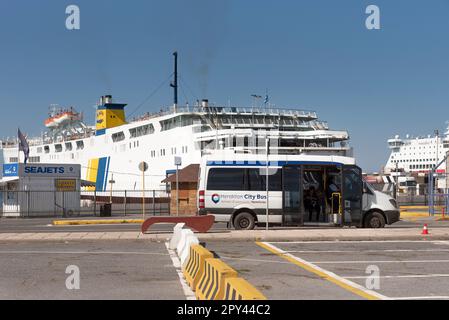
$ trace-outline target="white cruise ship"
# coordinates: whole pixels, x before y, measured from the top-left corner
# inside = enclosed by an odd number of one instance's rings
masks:
[[[385,168],[385,173],[390,173],[397,170],[406,173],[427,173],[439,163],[443,160],[446,154],[449,150],[449,125],[443,137],[439,136],[439,135],[423,137],[410,137],[408,134],[403,140],[398,134],[393,138],[388,140],[388,145],[391,150],[391,154]],[[446,173],[446,165],[442,165],[435,171],[438,173]]]
[[[223,107],[209,104],[206,99],[193,106],[179,106],[177,100],[177,65],[175,69],[174,94],[174,105],[157,113],[148,113],[136,119],[127,119],[125,115],[125,104],[114,102],[111,96],[103,96],[97,107],[96,126],[88,126],[83,123],[83,117],[72,108],[64,110],[53,109],[45,124],[48,130],[42,137],[29,139],[30,149],[29,163],[76,163],[82,166],[82,177],[88,190],[106,191],[111,189],[109,181],[114,180],[113,190],[141,190],[141,174],[138,167],[143,160],[148,163],[149,169],[146,173],[146,189],[159,190],[166,186],[160,182],[175,170],[174,156],[182,157],[182,168],[201,161],[202,155],[219,150],[231,150],[236,153],[266,153],[266,136],[270,141],[270,153],[287,154],[308,154],[352,156],[352,150],[347,143],[349,136],[347,132],[330,130],[325,122],[318,121],[316,112],[293,109],[281,109],[268,107]],[[18,148],[17,141],[3,141],[0,145],[0,165],[18,162]],[[21,152],[21,163],[24,160]]]

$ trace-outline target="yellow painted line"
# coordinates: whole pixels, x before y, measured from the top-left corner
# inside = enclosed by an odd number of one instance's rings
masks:
[[[428,212],[401,212],[400,216],[402,217],[400,218],[407,217],[430,217]]]
[[[429,209],[429,206],[400,206],[401,211],[402,210],[404,210],[413,209],[411,210],[417,209],[415,210],[424,209]],[[436,206],[434,207],[440,209],[444,207],[442,206]]]
[[[57,226],[76,225],[97,225],[118,224],[141,224],[145,221],[144,220],[138,219],[119,219],[115,220],[57,220],[53,221],[53,225]]]
[[[416,212],[401,212],[401,214],[400,216],[402,220],[412,219],[421,218],[433,218],[435,219],[443,217],[441,216],[443,215],[439,213],[434,215],[433,217],[428,214],[430,213]]]
[[[335,284],[344,289],[359,296],[369,300],[379,300],[388,299],[388,297],[382,295],[374,291],[365,288],[353,282],[340,277],[333,273],[325,270],[319,267],[304,260],[287,253],[272,245],[264,242],[256,242],[257,245],[270,252],[294,264],[299,267],[316,275],[323,279]]]

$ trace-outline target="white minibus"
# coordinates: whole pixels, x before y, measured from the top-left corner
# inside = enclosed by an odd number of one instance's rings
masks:
[[[355,165],[355,158],[338,156],[318,155],[269,155],[234,154],[227,157],[205,156],[200,166],[198,197],[198,209],[200,215],[213,214],[218,222],[226,222],[237,230],[252,230],[258,225],[273,224],[286,226],[327,225],[354,226],[368,228],[383,228],[386,224],[390,225],[400,220],[400,212],[395,199],[378,191],[362,180],[362,170]]]

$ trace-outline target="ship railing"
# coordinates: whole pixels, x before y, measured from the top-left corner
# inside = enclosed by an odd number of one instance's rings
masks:
[[[226,128],[215,130],[198,130],[204,128],[201,126],[197,126],[193,132],[195,133],[194,138],[197,141],[221,138],[230,138],[228,137],[247,135],[251,137],[257,136],[260,137],[265,137],[267,134],[271,137],[281,139],[313,140],[322,139],[332,141],[332,142],[345,141],[349,139],[348,133],[345,131],[332,131],[326,130],[325,133],[319,133],[310,130],[306,131],[290,131],[276,130],[266,131],[265,128],[261,129],[247,128],[248,127],[238,128]]]
[[[317,145],[313,146],[299,147],[288,146],[284,147],[270,147],[270,150],[349,150],[352,148],[348,146],[325,146],[317,144]],[[265,152],[267,148],[263,147],[230,147],[226,149],[228,149],[240,151],[243,150],[257,150]]]
[[[275,154],[282,155],[314,154],[319,155],[331,155],[340,156],[353,157],[353,148],[348,146],[335,147],[317,146],[314,147],[310,146],[308,147],[270,147],[269,150],[270,154],[275,155]],[[202,155],[213,154],[221,151],[232,152],[238,154],[266,154],[266,147],[225,147],[227,148],[218,150],[213,148],[206,148],[202,150]]]
[[[194,106],[178,106],[175,111],[173,107],[159,110],[159,112],[151,113],[147,113],[138,117],[133,118],[128,121],[135,122],[143,121],[163,116],[179,113],[195,113],[215,115],[252,115],[275,116],[297,117],[310,120],[318,119],[316,111],[295,109],[277,108],[269,107],[265,108],[261,107],[226,107],[210,106],[206,107]]]
[[[318,117],[315,111],[306,110],[290,109],[276,108],[246,107],[220,107],[216,106],[202,107],[192,107],[178,107],[177,110],[178,113],[184,113],[191,112],[195,113],[218,114],[224,114],[247,115],[254,115],[281,116],[287,116],[304,118],[315,119]]]
[[[312,127],[316,130],[329,130],[329,126],[327,122],[323,121],[313,121],[311,124]]]

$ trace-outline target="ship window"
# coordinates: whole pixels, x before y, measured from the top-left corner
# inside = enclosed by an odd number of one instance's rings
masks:
[[[84,142],[82,141],[78,141],[76,142],[77,148],[77,150],[83,150],[84,148]]]
[[[122,141],[125,139],[125,135],[123,131],[120,132],[112,134],[112,138],[113,142],[117,142]]]
[[[161,131],[165,131],[176,128],[190,126],[194,124],[206,124],[204,120],[202,120],[199,116],[187,115],[183,115],[181,116],[177,116],[160,122],[161,126]]]
[[[57,144],[56,146],[55,144],[55,152],[62,152],[62,148],[63,149],[61,144]]]
[[[72,151],[73,148],[72,143],[69,142],[65,144],[65,147],[66,151]]]
[[[48,146],[46,146],[44,147],[45,153],[49,153],[50,151],[50,147]]]
[[[130,131],[131,138],[135,138],[146,135],[153,134],[154,132],[154,126],[151,124],[147,124],[149,125],[146,125],[130,129],[129,131]]]
[[[29,160],[30,163],[40,163],[40,157],[38,156],[34,156],[36,157],[30,157]]]
[[[11,157],[9,160],[10,163],[17,163],[18,162],[18,158],[16,157]]]

